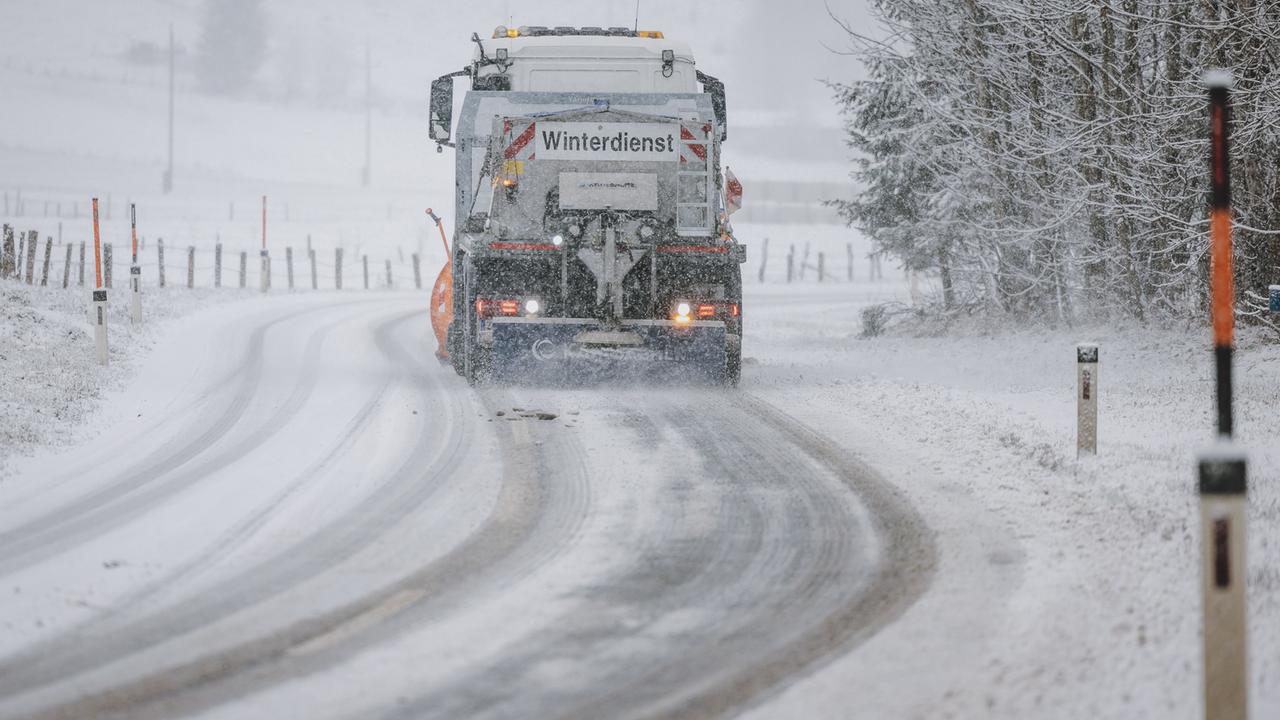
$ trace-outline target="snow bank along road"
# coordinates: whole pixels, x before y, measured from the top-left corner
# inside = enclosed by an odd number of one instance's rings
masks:
[[[931,536],[909,504],[868,469],[751,392],[702,387],[471,388],[433,360],[421,297],[327,295],[251,301],[205,310],[176,327],[145,361],[127,390],[110,398],[97,419],[103,431],[81,447],[17,461],[16,478],[0,486],[0,717],[606,717],[715,716],[745,709],[854,646],[905,610],[928,584],[935,562]]]

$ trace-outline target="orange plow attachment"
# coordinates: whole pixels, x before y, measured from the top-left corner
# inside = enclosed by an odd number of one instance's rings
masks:
[[[453,289],[451,259],[444,266],[437,277],[433,286],[430,299],[430,314],[431,324],[438,343],[436,354],[437,358],[444,362],[448,359],[447,338],[448,327],[453,318]],[[430,207],[425,211],[437,225],[447,257],[451,257],[441,218],[434,213]]]
[[[431,294],[430,316],[432,327],[438,343],[436,355],[442,362],[448,359],[447,342],[447,331],[453,315],[452,306],[452,296],[453,286],[451,268],[451,263],[447,263],[440,272],[434,283]]]

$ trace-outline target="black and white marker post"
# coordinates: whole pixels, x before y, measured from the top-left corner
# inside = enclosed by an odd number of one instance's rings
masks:
[[[94,242],[95,280],[95,287],[92,293],[92,301],[95,330],[95,339],[97,360],[100,365],[108,365],[107,310],[107,290],[103,286],[101,242],[100,235],[99,212],[99,203],[97,198],[92,198],[92,215]]]
[[[142,323],[141,288],[141,269],[138,259],[138,242],[135,204],[130,203],[131,242],[132,250],[130,272],[131,306],[131,322],[136,325]]]
[[[1078,457],[1097,454],[1097,422],[1099,346],[1092,343],[1079,343],[1077,347],[1077,403],[1078,407],[1077,420],[1077,445]]]
[[[1217,377],[1216,396],[1219,442],[1216,448],[1199,456],[1199,488],[1201,520],[1204,688],[1205,717],[1212,720],[1242,720],[1247,717],[1248,690],[1245,533],[1247,487],[1246,454],[1233,444],[1233,367],[1234,296],[1229,155],[1229,101],[1230,75],[1220,72],[1206,74],[1210,105],[1211,149],[1211,301]]]

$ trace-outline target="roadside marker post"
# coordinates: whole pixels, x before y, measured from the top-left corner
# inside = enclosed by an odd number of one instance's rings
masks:
[[[1203,600],[1204,642],[1203,652],[1205,719],[1210,720],[1244,720],[1247,716],[1248,670],[1247,651],[1246,569],[1247,455],[1227,441],[1220,449],[1201,453],[1198,464],[1200,505],[1202,594]]]
[[[92,212],[94,247],[95,287],[91,294],[95,327],[95,340],[97,360],[100,365],[107,365],[109,360],[108,351],[107,318],[107,290],[103,286],[102,259],[99,217],[99,203],[98,198],[92,198]]]
[[[1280,285],[1271,285],[1269,288],[1269,307],[1270,311],[1280,313]]]
[[[1200,455],[1198,466],[1201,525],[1204,713],[1207,720],[1244,720],[1248,715],[1247,609],[1246,560],[1247,456],[1233,445],[1233,391],[1234,291],[1229,144],[1231,75],[1220,71],[1205,74],[1209,98],[1211,142],[1210,279],[1215,362],[1218,447]]]
[[[1097,413],[1099,346],[1093,343],[1079,343],[1077,347],[1077,453],[1078,457],[1097,454]]]
[[[293,292],[294,288],[293,252],[293,251],[291,246],[287,246],[285,254],[286,258],[287,280],[288,290]]]
[[[139,325],[142,321],[141,290],[141,269],[138,258],[138,242],[136,216],[136,207],[135,203],[130,203],[131,245],[132,250],[131,257],[130,277],[131,293],[131,322]]]
[[[261,259],[260,286],[261,292],[265,293],[269,291],[270,287],[270,260],[267,248],[267,196],[263,194],[262,198],[261,221],[261,249],[260,253]]]
[[[318,280],[316,258],[316,254],[314,249],[309,249],[308,252],[310,263],[312,290],[318,290]]]
[[[223,247],[221,243],[215,244],[214,263],[214,288],[220,288],[222,284],[222,261]]]

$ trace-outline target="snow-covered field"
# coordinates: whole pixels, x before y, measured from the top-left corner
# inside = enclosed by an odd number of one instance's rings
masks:
[[[117,288],[109,305],[109,367],[98,367],[93,344],[93,326],[89,324],[89,298],[85,289],[41,288],[10,280],[0,282],[0,381],[4,389],[0,394],[0,483],[8,476],[14,454],[28,454],[38,447],[65,447],[93,432],[86,424],[104,393],[121,388],[133,377],[138,356],[151,347],[173,318],[184,316],[196,308],[242,296],[238,291],[224,291],[148,288],[145,298],[145,322],[139,326],[131,325],[125,292]]]
[[[1200,711],[1200,554],[1194,457],[1212,442],[1212,357],[1207,330],[1201,327],[1036,329],[960,328],[952,336],[857,338],[858,295],[841,288],[799,289],[775,286],[753,288],[749,354],[759,359],[744,386],[834,439],[884,474],[912,500],[935,534],[940,563],[930,589],[896,625],[759,710],[758,717],[844,717],[854,698],[861,717],[1197,717]],[[1246,335],[1237,357],[1237,437],[1250,449],[1249,594],[1253,711],[1258,718],[1280,714],[1280,570],[1275,559],[1280,548],[1280,433],[1280,346]],[[1084,339],[1101,344],[1098,458],[1082,464],[1075,459],[1075,344]]]

